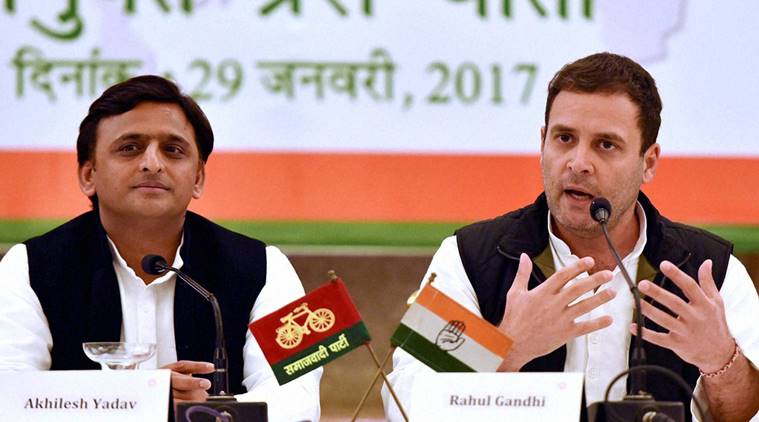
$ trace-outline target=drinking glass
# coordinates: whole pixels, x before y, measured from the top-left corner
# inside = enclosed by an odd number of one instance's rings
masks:
[[[100,364],[102,369],[107,370],[125,370],[137,369],[140,363],[147,360],[152,357],[156,350],[156,344],[152,343],[103,342],[87,342],[82,344],[84,352],[89,359]]]

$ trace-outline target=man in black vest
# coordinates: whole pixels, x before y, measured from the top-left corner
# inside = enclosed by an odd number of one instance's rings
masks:
[[[141,366],[171,368],[174,400],[205,400],[210,380],[192,375],[212,373],[215,333],[212,308],[202,297],[170,273],[159,276],[144,273],[140,262],[146,254],[158,254],[202,284],[217,297],[221,307],[229,356],[229,385],[232,393],[249,393],[241,397],[268,401],[270,417],[275,420],[318,420],[320,370],[279,387],[256,341],[247,328],[249,323],[304,294],[301,283],[286,257],[278,249],[225,229],[187,210],[190,200],[202,196],[206,163],[215,142],[209,121],[194,100],[182,94],[174,83],[156,76],[140,76],[113,86],[92,104],[80,127],[77,143],[80,189],[91,199],[94,209],[43,235],[13,247],[0,263],[0,369],[98,369],[82,352],[83,341],[120,341],[157,343],[157,353]]]
[[[662,104],[653,78],[641,66],[626,57],[601,52],[564,66],[549,83],[540,157],[544,191],[533,204],[494,219],[464,227],[442,243],[427,273],[436,272],[435,286],[506,333],[515,343],[498,371],[568,371],[584,373],[587,403],[600,401],[611,378],[629,367],[630,338],[634,333],[632,297],[603,236],[600,226],[588,214],[592,198],[605,196],[612,205],[609,232],[627,270],[647,299],[642,308],[647,322],[642,332],[649,363],[668,367],[687,381],[716,420],[747,420],[759,410],[759,329],[754,321],[759,313],[759,298],[744,266],[733,256],[731,243],[698,229],[674,223],[660,215],[639,187],[653,180],[661,150],[657,140]],[[414,376],[428,369],[399,348],[395,353],[391,381],[400,395],[409,398]],[[667,380],[651,374],[644,389],[659,400],[683,400],[689,420],[689,395]],[[624,379],[611,389],[611,400],[620,400],[626,391]],[[398,416],[392,401],[384,400],[391,420]]]

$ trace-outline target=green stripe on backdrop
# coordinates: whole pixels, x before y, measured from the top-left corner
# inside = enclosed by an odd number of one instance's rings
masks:
[[[263,240],[269,244],[291,246],[307,245],[324,246],[376,246],[399,247],[437,247],[444,238],[452,234],[456,228],[463,226],[466,222],[428,223],[341,222],[265,221],[267,222],[247,221],[223,221],[219,222],[232,230]],[[8,246],[44,232],[62,223],[64,220],[0,220],[0,245]],[[754,226],[704,226],[709,230],[733,242],[738,253],[759,253],[759,225]]]

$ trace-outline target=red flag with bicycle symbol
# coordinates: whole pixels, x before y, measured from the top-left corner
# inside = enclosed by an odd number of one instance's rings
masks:
[[[259,344],[280,385],[284,384],[315,369],[345,354],[370,340],[369,333],[348,293],[345,285],[338,277],[321,287],[250,324],[249,328]]]

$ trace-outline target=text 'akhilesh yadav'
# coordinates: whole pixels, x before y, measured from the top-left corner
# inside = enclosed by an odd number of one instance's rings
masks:
[[[72,410],[81,409],[108,410],[129,410],[134,409],[137,405],[137,400],[125,400],[118,398],[112,400],[108,400],[101,398],[91,398],[89,399],[81,398],[73,400],[69,400],[59,397],[56,398],[38,397],[27,399],[23,409],[68,409]]]

